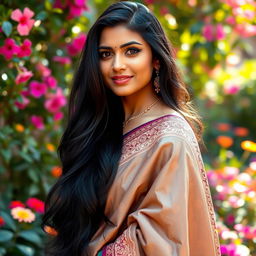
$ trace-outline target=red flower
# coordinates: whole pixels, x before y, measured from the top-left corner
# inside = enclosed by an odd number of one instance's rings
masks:
[[[7,60],[11,59],[13,56],[14,55],[18,53],[19,49],[19,48],[16,44],[14,40],[10,38],[6,38],[8,39],[5,39],[4,43],[6,43],[1,47],[0,48],[0,54],[2,54],[5,58]]]
[[[0,217],[0,227],[4,226],[5,224],[4,218],[1,216]]]
[[[18,57],[20,57],[21,58],[26,56],[30,56],[31,54],[31,46],[32,44],[30,40],[29,39],[25,39],[23,43],[19,48],[18,55],[17,53]]]
[[[44,213],[44,202],[36,198],[29,198],[26,203],[28,207],[29,207],[39,213]]]
[[[17,201],[11,201],[10,205],[9,203],[9,208],[12,209],[18,207],[25,207],[25,206],[21,201],[15,200]]]

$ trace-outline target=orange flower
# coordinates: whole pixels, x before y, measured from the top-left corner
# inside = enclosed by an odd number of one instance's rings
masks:
[[[233,139],[231,137],[227,136],[218,136],[216,139],[217,143],[222,147],[224,148],[228,148],[233,145]]]
[[[57,178],[61,176],[62,172],[62,168],[57,166],[54,166],[51,170],[51,172],[52,176]]]
[[[231,125],[227,123],[218,123],[216,126],[216,127],[218,130],[223,132],[228,131],[231,129]]]
[[[253,141],[245,140],[247,141],[243,141],[241,144],[241,148],[246,151],[252,152],[256,152],[256,143],[252,142]]]
[[[241,127],[238,127],[234,128],[234,133],[236,136],[243,137],[247,136],[249,134],[249,130],[247,128]]]
[[[45,145],[47,146],[46,147],[50,152],[54,152],[55,150],[55,146],[53,144],[49,143]]]
[[[50,235],[55,236],[59,233],[53,228],[49,226],[44,226],[44,231]]]
[[[16,124],[15,127],[16,131],[21,132],[25,131],[24,130],[24,126],[20,124]]]

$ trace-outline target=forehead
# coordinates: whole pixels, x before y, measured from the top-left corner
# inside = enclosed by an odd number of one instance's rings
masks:
[[[103,29],[100,37],[100,41],[99,45],[101,46],[102,45],[113,47],[118,47],[121,45],[130,41],[136,41],[143,44],[147,45],[147,44],[144,40],[140,34],[127,28],[123,25],[117,25],[119,26],[111,27],[107,27]]]

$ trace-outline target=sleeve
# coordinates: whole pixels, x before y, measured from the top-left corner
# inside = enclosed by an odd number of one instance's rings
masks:
[[[219,255],[216,247],[216,243],[214,236],[214,216],[211,216],[209,209],[211,205],[211,197],[207,196],[206,186],[209,184],[202,177],[206,177],[204,169],[200,164],[201,157],[199,148],[194,148],[182,138],[173,137],[169,146],[169,155],[168,159],[162,166],[161,170],[157,171],[155,178],[145,197],[137,210],[129,214],[127,220],[127,228],[111,243],[107,245],[100,251],[98,255],[119,256],[123,255],[136,256],[142,255],[153,256],[157,255],[162,256],[212,256]]]

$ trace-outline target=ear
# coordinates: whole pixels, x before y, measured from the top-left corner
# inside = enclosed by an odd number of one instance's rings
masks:
[[[153,68],[157,70],[161,69],[160,68],[160,63],[158,59],[154,59],[153,62]]]

